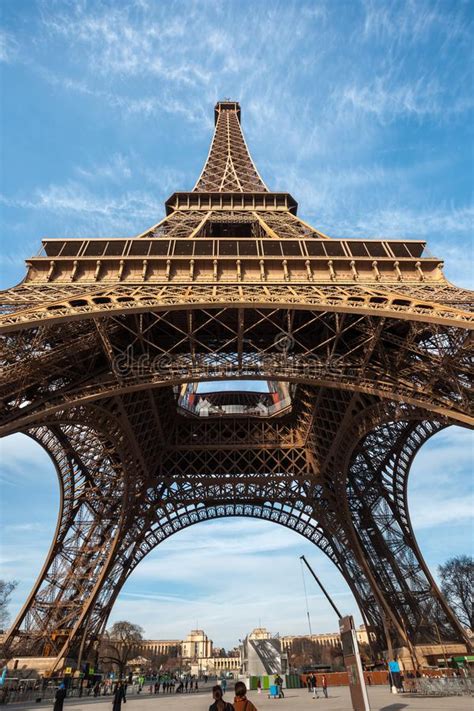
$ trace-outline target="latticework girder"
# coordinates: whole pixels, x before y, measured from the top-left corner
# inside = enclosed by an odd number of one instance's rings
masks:
[[[208,157],[194,190],[201,192],[253,192],[268,191],[259,175],[248,150],[240,125],[240,109],[235,102],[219,102],[216,111],[215,131]]]
[[[466,642],[464,632],[439,592],[417,546],[408,511],[407,484],[411,462],[421,445],[440,428],[455,423],[472,426],[472,294],[445,281],[439,260],[424,255],[424,242],[396,240],[332,240],[298,218],[292,196],[268,191],[251,160],[240,128],[240,109],[235,102],[220,102],[216,108],[216,129],[208,159],[193,193],[175,193],[166,204],[168,216],[144,233],[129,240],[44,240],[44,253],[28,261],[28,273],[23,283],[3,293],[1,318],[3,371],[0,380],[0,433],[26,432],[43,445],[56,464],[61,490],[61,506],[55,538],[36,585],[7,637],[6,648],[26,654],[54,655],[56,668],[64,658],[85,654],[100,633],[124,582],[143,558],[171,534],[201,521],[230,516],[245,516],[274,521],[305,536],[327,554],[344,576],[382,649],[390,641],[406,647],[432,642],[434,621],[444,642]],[[250,379],[272,381],[267,405],[249,408],[241,402],[202,410],[181,403],[184,383],[195,398],[198,382],[232,380]]]

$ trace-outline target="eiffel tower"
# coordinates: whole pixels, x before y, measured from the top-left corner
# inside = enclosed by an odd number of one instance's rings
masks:
[[[380,650],[395,647],[415,659],[422,649],[466,650],[470,641],[441,594],[419,550],[409,516],[407,486],[412,460],[427,439],[451,424],[473,427],[469,385],[473,294],[446,281],[440,260],[425,253],[425,243],[418,240],[332,239],[297,217],[297,202],[288,194],[269,191],[254,165],[242,133],[240,104],[225,100],[215,106],[215,129],[207,161],[192,192],[176,192],[166,201],[166,217],[142,234],[128,239],[44,239],[40,255],[28,260],[25,280],[2,294],[3,371],[1,390],[1,435],[24,432],[48,451],[58,474],[61,497],[55,536],[41,573],[4,642],[10,656],[46,657],[51,672],[90,657],[123,585],[143,558],[169,536],[196,523],[238,515],[272,521],[297,532],[324,551],[344,577]],[[241,380],[254,380],[254,390],[242,390]]]

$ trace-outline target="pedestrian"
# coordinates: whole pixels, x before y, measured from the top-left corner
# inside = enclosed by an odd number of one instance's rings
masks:
[[[246,695],[247,691],[246,687],[244,682],[238,681],[235,685],[234,711],[257,711],[257,710],[253,703],[247,699]]]
[[[327,698],[328,698],[327,679],[326,675],[324,673],[321,678],[321,685],[323,693],[326,699]]]
[[[64,683],[61,683],[58,688],[55,694],[55,701],[53,711],[63,711],[64,698],[65,700],[67,693],[67,691]]]
[[[188,693],[189,679],[190,678],[186,677],[185,682],[185,693]]]
[[[370,674],[368,674],[367,677],[367,683],[370,687],[372,684],[372,679]]]
[[[318,698],[317,687],[317,678],[315,674],[312,674],[312,683],[313,699],[317,699]]]
[[[197,677],[194,684],[194,688],[195,692],[198,692],[198,681]]]
[[[258,678],[257,685],[257,693],[260,694],[261,694],[262,689],[262,685],[261,680],[262,679]]]
[[[223,695],[225,694],[227,686],[227,681],[225,677],[221,679],[221,684]]]
[[[125,689],[122,681],[118,681],[115,690],[113,698],[113,711],[121,711],[121,707],[122,701],[126,703]]]
[[[215,702],[209,706],[209,711],[234,711],[234,707],[229,703],[225,702],[223,699],[222,689],[220,685],[215,685],[212,689],[212,696]]]
[[[283,680],[279,674],[275,678],[275,685],[277,686],[278,694],[278,698],[284,698],[283,685]]]
[[[311,679],[311,675],[307,675],[306,678],[306,684],[308,692],[309,693],[311,693],[312,687]]]

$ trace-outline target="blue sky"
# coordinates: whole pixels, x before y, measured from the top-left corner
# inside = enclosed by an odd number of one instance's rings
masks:
[[[163,216],[163,201],[176,189],[192,189],[207,154],[213,123],[213,104],[224,96],[241,101],[243,128],[257,167],[271,189],[290,191],[299,202],[299,215],[334,237],[402,237],[427,239],[430,252],[445,259],[447,278],[460,285],[472,287],[473,176],[472,3],[459,0],[290,2],[284,1],[115,2],[4,0],[1,7],[1,233],[0,286],[7,287],[23,279],[25,259],[38,251],[41,237],[128,236],[140,233]],[[299,554],[306,553],[348,610],[351,604],[346,588],[334,570],[297,535],[261,522],[233,520],[197,526],[169,540],[138,567],[116,604],[112,619],[125,616],[143,624],[150,637],[181,637],[198,621],[217,642],[229,646],[259,621],[280,633],[306,631]],[[52,465],[34,444],[15,435],[2,443],[2,556],[4,574],[21,580],[11,611],[17,610],[40,566],[54,528],[57,496]],[[473,531],[468,509],[472,503],[471,434],[454,428],[435,437],[417,457],[411,488],[413,519],[429,564],[435,566],[452,553],[469,551]],[[335,629],[335,620],[316,592],[310,599],[313,627],[321,632]],[[241,561],[252,577],[254,590],[236,593],[234,567]]]

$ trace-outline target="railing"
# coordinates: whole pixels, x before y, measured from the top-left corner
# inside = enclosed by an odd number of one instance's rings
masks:
[[[286,397],[273,404],[269,397],[254,405],[250,404],[215,404],[210,400],[206,399],[206,395],[204,393],[202,402],[198,401],[197,405],[193,404],[191,406],[185,397],[179,397],[178,404],[179,408],[196,416],[203,417],[232,416],[239,415],[266,418],[282,413],[291,408],[292,402],[291,397]]]
[[[8,680],[11,682],[0,688],[0,704],[20,702],[35,702],[39,700],[43,702],[53,701],[59,684],[63,680],[58,680],[55,682],[48,682],[45,686],[41,681],[25,680],[20,680],[17,684],[12,680]],[[92,698],[95,696],[93,686],[88,687],[85,683],[82,688],[79,686],[69,687],[67,691],[67,698],[75,697]],[[113,687],[112,683],[105,687],[102,685],[97,696],[111,696]],[[127,687],[127,695],[134,695],[140,693],[138,684],[129,684]]]
[[[433,677],[429,678],[404,679],[404,689],[406,693],[412,693],[421,696],[437,696],[441,697],[448,696],[469,696],[474,695],[474,678],[456,677]]]

